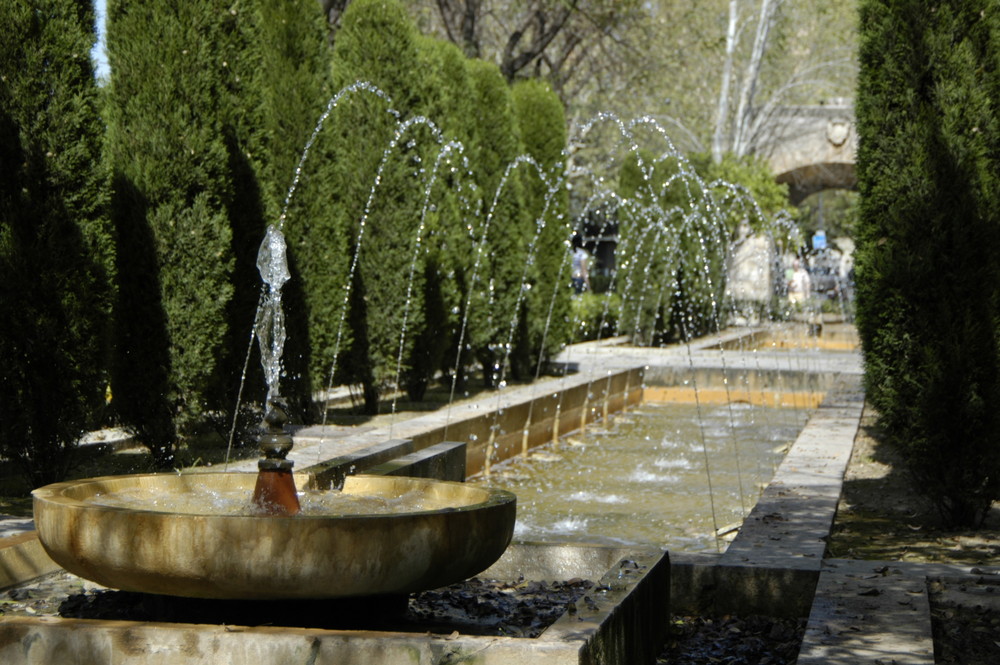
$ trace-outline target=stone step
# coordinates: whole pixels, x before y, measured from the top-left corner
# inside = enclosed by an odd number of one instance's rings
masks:
[[[832,663],[869,663],[875,665],[934,665],[934,649],[926,579],[917,569],[911,574],[880,562],[830,560],[821,572],[797,665],[828,665]]]

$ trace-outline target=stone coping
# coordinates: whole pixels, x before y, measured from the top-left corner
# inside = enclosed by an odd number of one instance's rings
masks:
[[[490,429],[491,422],[482,427],[480,422],[484,417],[496,412],[505,413],[509,417],[519,409],[530,411],[530,405],[538,405],[530,415],[534,422],[552,418],[554,410],[563,406],[552,403],[554,396],[580,390],[602,394],[608,390],[614,400],[634,402],[641,398],[642,369],[635,367],[596,368],[568,376],[543,380],[529,385],[509,387],[497,393],[380,427],[366,429],[356,434],[344,436],[342,431],[320,426],[312,426],[296,429],[293,433],[295,445],[288,458],[294,461],[297,471],[323,465],[325,461],[361,454],[390,440],[419,440],[416,449],[441,441],[463,441],[472,426],[476,429]],[[230,463],[226,468],[230,471],[256,472],[258,462],[253,459]],[[523,420],[506,426],[507,433],[520,441]],[[473,441],[465,441],[471,445],[483,446],[487,436],[480,431]],[[476,472],[473,464],[469,472]]]
[[[469,661],[484,665],[526,665],[542,662],[562,665],[598,663],[624,665],[653,661],[669,627],[669,556],[656,548],[609,548],[588,545],[512,545],[499,562],[481,575],[486,578],[541,580],[583,578],[598,581],[599,589],[588,595],[589,602],[576,603],[536,638],[524,638],[363,630],[334,630],[17,617],[0,619],[0,661],[6,665],[37,665],[64,661],[70,653],[74,662],[180,665],[216,665],[220,663],[252,663],[262,665],[293,663],[411,663],[415,665]]]
[[[49,558],[39,540],[36,531],[32,530],[16,535],[0,538],[0,591],[62,569],[56,563]]]

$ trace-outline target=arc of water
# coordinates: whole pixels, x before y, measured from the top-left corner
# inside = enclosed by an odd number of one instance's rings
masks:
[[[388,106],[387,112],[397,118],[400,114],[391,108],[392,102],[390,97],[383,91],[367,81],[359,81],[344,88],[328,100],[327,104],[305,145],[287,191],[277,223],[277,232],[282,231],[292,199],[299,184],[304,167],[313,145],[333,110],[345,96],[361,91],[376,95],[386,101]],[[263,304],[271,287],[266,282],[262,284],[254,321],[250,333],[247,352],[241,376],[227,448],[226,461],[227,467],[235,435],[239,411],[246,379],[246,375],[255,337],[261,320]]]
[[[242,367],[240,380],[236,400],[236,404],[232,416],[232,420],[228,439],[224,465],[224,470],[228,472],[228,466],[230,459],[239,417],[239,407],[242,402],[242,397],[250,361],[252,355],[253,345],[256,335],[256,329],[260,318],[260,314],[263,302],[263,292],[258,301],[256,310],[254,323],[251,328],[247,350]]]
[[[701,404],[698,391],[697,374],[693,371],[694,363],[689,336],[684,328],[684,321],[682,317],[681,324],[689,365],[692,369],[692,375],[691,379],[694,392],[697,418],[699,425],[707,484],[709,492],[710,507],[712,515],[713,534],[717,552],[721,552],[721,546],[719,529],[710,461],[707,449],[707,442]]]
[[[613,292],[612,286],[616,281],[618,274],[618,267],[617,262],[615,266],[610,272],[610,282],[603,299],[601,315],[598,322],[596,333],[597,340],[601,340],[601,335],[606,326]],[[610,373],[609,371],[603,398],[602,417],[605,426],[608,426],[609,412],[610,386]],[[585,396],[585,400],[588,404],[593,395],[593,386],[596,379],[597,368],[595,363],[591,363]],[[621,209],[623,203],[618,195],[612,192],[609,197],[615,205],[615,210]],[[608,217],[599,231],[600,238],[604,236],[611,221]],[[561,394],[557,409],[561,409],[563,392]],[[588,204],[588,210],[594,198]],[[601,199],[606,198],[602,194]],[[594,347],[594,353],[598,349]]]
[[[746,512],[746,508],[743,497],[744,489],[742,478],[742,469],[739,455],[740,453],[738,442],[736,438],[736,431],[735,418],[732,408],[732,398],[728,378],[724,378],[724,384],[727,396],[727,404],[729,412],[729,429],[733,442],[737,473],[740,492],[740,498],[741,508],[745,517]],[[720,343],[719,347],[723,356],[723,370],[724,376],[728,377],[728,370],[726,366],[724,355],[725,352],[721,343],[721,332],[720,335]],[[658,307],[665,289],[661,287],[657,307]],[[679,252],[679,244],[675,249],[675,253]],[[761,475],[758,469],[758,474]]]
[[[728,194],[723,201],[738,203],[740,210],[747,220],[756,219],[758,223],[758,227],[755,231],[764,233],[768,238],[770,246],[777,249],[789,242],[789,238],[798,233],[793,220],[791,220],[786,211],[782,210],[769,219],[762,210],[750,191],[744,186],[718,180],[708,184],[710,188],[723,190]]]
[[[607,122],[617,128],[620,141],[627,146],[628,152],[636,159],[652,200],[657,200],[657,196],[652,187],[653,174],[657,164],[668,159],[676,160],[679,172],[670,176],[661,186],[661,192],[666,191],[677,179],[681,179],[687,190],[688,199],[693,203],[694,195],[691,189],[692,183],[698,185],[700,190],[704,191],[704,186],[700,178],[691,166],[689,161],[675,146],[668,133],[656,120],[649,116],[637,118],[626,124],[615,113],[601,113],[586,124],[581,131],[581,141],[599,123]],[[635,129],[642,126],[649,126],[656,132],[666,145],[666,149],[661,157],[648,163],[642,156],[635,135]],[[651,208],[658,209],[655,203]]]
[[[354,252],[345,284],[340,318],[335,339],[334,351],[327,383],[327,391],[331,391],[338,363],[345,322],[354,280],[362,249],[367,221],[370,216],[375,196],[382,182],[382,176],[391,156],[399,146],[405,133],[412,127],[419,124],[428,125],[438,143],[443,142],[443,135],[434,123],[424,116],[417,116],[398,123],[392,140],[385,150],[376,172],[376,176],[359,223]],[[322,424],[326,425],[328,417],[327,409],[324,408]]]
[[[725,349],[723,348],[721,331],[718,321],[718,304],[713,294],[711,299],[712,315],[716,321],[717,336],[719,343],[720,361],[722,365],[723,381],[726,394],[726,401],[730,425],[730,431],[736,465],[742,516],[746,517],[747,513],[745,501],[742,468],[738,440],[736,435],[735,422],[733,411]],[[708,269],[706,251],[701,230],[696,227],[695,231],[703,251],[703,260],[705,264],[706,277],[710,294],[713,288],[711,274]]]
[[[278,222],[278,229],[282,231],[285,222],[287,213],[300,181],[304,166],[309,156],[312,147],[323,128],[328,117],[344,97],[359,91],[375,94],[387,103],[387,112],[398,120],[400,116],[399,112],[392,108],[392,100],[390,96],[376,86],[367,81],[358,81],[345,87],[331,98],[327,104],[305,145],[299,161],[296,167],[291,184],[286,194]]]
[[[546,346],[555,304],[560,289],[565,288],[563,280],[565,271],[571,264],[570,241],[564,241],[565,248],[549,299],[549,303],[539,351],[539,356],[534,375],[534,380],[532,384],[532,394],[522,436],[522,453],[527,453],[531,425],[533,421],[533,415],[537,386],[544,360],[544,350]],[[571,237],[572,231],[568,224],[564,223],[563,228],[565,238]],[[581,429],[585,422],[587,410],[586,405],[587,395],[581,417]],[[559,391],[559,408],[565,391]],[[550,195],[554,195],[558,191],[554,186],[550,191]]]
[[[407,287],[403,318],[399,340],[396,369],[396,379],[397,391],[400,384],[405,344],[414,277],[422,247],[423,234],[426,228],[426,218],[430,203],[430,199],[440,167],[445,157],[453,151],[464,152],[464,147],[459,141],[450,141],[443,146],[436,157],[435,162],[425,188],[423,203],[408,274]],[[388,439],[391,439],[396,414],[397,400],[395,395],[392,402]]]
[[[637,339],[639,335],[645,298],[652,285],[649,275],[656,259],[655,253],[651,251],[645,264],[642,268],[643,286],[635,306],[635,314],[632,329],[633,343],[640,343]],[[654,251],[658,247],[660,238],[667,238],[667,245],[669,249],[669,225],[665,222],[674,215],[669,214],[637,236],[637,248],[639,247],[647,234],[654,233],[652,240]],[[636,270],[631,270],[626,274],[625,293],[632,293],[633,281],[636,274]],[[679,243],[674,243],[674,254],[679,253]],[[681,212],[678,208],[671,212]],[[670,266],[672,262],[668,261],[666,265]],[[634,260],[638,263],[638,257]]]
[[[588,404],[593,396],[593,387],[596,380],[597,363],[588,363],[587,368],[587,388],[584,398],[584,405],[580,415],[581,429],[586,423]],[[592,210],[609,200],[617,207],[623,203],[617,193],[610,191],[600,191],[589,198],[583,208],[585,210]],[[604,294],[601,312],[596,332],[598,339],[606,326],[611,302],[612,291],[610,287]],[[568,236],[559,275],[570,264],[572,247]],[[557,422],[562,409],[562,405],[565,391],[560,391],[556,406],[556,418]],[[598,235],[603,237],[612,221],[606,216]],[[566,363],[572,359],[572,347],[567,347],[565,354]],[[617,264],[611,271],[610,277],[613,284],[618,271]],[[607,391],[605,391],[605,403],[607,406]],[[607,410],[606,406],[603,414],[607,417]],[[592,350],[596,353],[596,348]]]
[[[654,164],[646,164],[639,153],[633,134],[633,129],[639,124],[651,124],[662,135],[668,146],[666,157],[676,158],[679,165],[678,174],[667,179],[663,186],[663,190],[672,185],[676,178],[681,178],[686,188],[691,206],[695,207],[694,195],[691,184],[701,185],[696,187],[703,195],[707,193],[703,183],[689,166],[686,160],[678,154],[669,138],[659,125],[647,118],[638,120],[626,127],[618,118],[607,118],[616,123],[622,136],[626,139],[639,165],[647,186],[652,183]],[[711,485],[711,472],[703,429],[702,432],[702,443],[710,494],[717,549],[719,547],[717,518],[714,503],[714,490]],[[703,424],[698,397],[697,386],[695,386],[695,396],[699,422]],[[708,216],[712,216],[714,200],[709,199],[706,203]],[[694,365],[689,342],[686,346],[689,358],[689,363]],[[641,302],[636,309],[636,328],[641,312]],[[627,271],[627,281],[631,282],[633,271]],[[682,331],[685,341],[689,337],[686,331]],[[742,481],[741,479],[741,503],[743,502]],[[657,198],[651,190],[653,201]],[[685,219],[693,219],[690,215]],[[714,300],[713,308],[717,307]],[[648,273],[649,265],[645,269]],[[630,292],[627,287],[625,292]]]
[[[701,268],[704,272],[708,290],[711,295],[712,320],[716,322],[715,328],[719,339],[720,357],[722,363],[723,383],[726,394],[731,436],[737,473],[741,510],[744,516],[746,515],[745,493],[743,481],[743,473],[738,440],[736,433],[735,418],[732,407],[732,398],[728,375],[728,368],[722,341],[719,307],[714,292],[714,286],[708,261],[708,257],[711,253],[706,244],[701,225],[695,224],[695,220],[704,219],[708,222],[705,226],[714,231],[718,246],[724,251],[728,251],[728,243],[719,238],[719,230],[725,228],[724,223],[716,213],[720,208],[715,204],[710,192],[702,188],[707,216],[695,208],[690,216],[686,216],[681,232],[693,233],[701,250],[695,257],[700,257],[702,263]],[[691,204],[694,209],[693,198]]]
[[[740,213],[748,221],[754,217],[758,222],[758,226],[767,229],[768,234],[773,236],[773,231],[767,228],[766,219],[757,202],[745,187],[717,179],[707,185],[713,191],[720,189],[727,193],[722,201],[730,201],[737,205]],[[740,337],[740,352],[744,353],[749,349],[752,355],[758,377],[762,374],[760,360],[756,348],[747,349],[743,344],[743,338]],[[743,372],[744,386],[749,397],[751,391],[749,372]],[[735,441],[736,430],[732,408],[730,404],[730,427]],[[756,455],[758,480],[763,478],[763,474],[760,457]],[[751,409],[751,423],[756,419],[756,408]],[[732,302],[732,313],[736,314],[736,303]],[[761,403],[764,404],[762,384],[761,391]],[[722,244],[725,240],[720,238],[718,242]],[[721,210],[722,203],[716,205]],[[730,247],[729,255],[733,255]],[[722,362],[725,366],[725,356]],[[753,407],[753,400],[749,401]],[[727,383],[727,394],[729,388]],[[767,413],[765,409],[765,418]]]
[[[719,538],[719,530],[711,464],[707,449],[707,439],[697,377],[694,371],[694,361],[690,337],[686,329],[686,323],[683,316],[680,322],[682,328],[681,332],[688,359],[688,364],[692,371],[691,380],[694,395],[696,411],[699,428],[707,486],[708,486],[710,506],[712,515],[713,533],[717,550],[721,551],[721,546]],[[675,291],[680,288],[676,272],[674,272],[673,283]],[[672,250],[676,253],[680,251],[680,242],[675,242]],[[678,237],[683,229],[678,229]],[[631,278],[631,273],[627,276]],[[647,229],[647,233],[651,230]]]
[[[517,159],[508,164],[497,188],[483,224],[481,234],[478,241],[474,241],[474,254],[473,269],[470,277],[467,297],[463,313],[456,353],[455,370],[453,374],[449,400],[445,416],[444,435],[445,439],[448,433],[457,382],[468,323],[472,301],[486,244],[489,236],[490,227],[507,181],[511,173],[518,163]]]
[[[677,233],[687,234],[699,249],[691,260],[707,264],[709,250],[716,248],[728,254],[730,245],[725,223],[733,202],[738,210],[755,218],[766,228],[777,227],[781,221],[772,221],[769,227],[757,203],[742,187],[716,182],[706,184],[675,147],[666,131],[652,118],[646,117],[634,120],[626,125],[614,114],[603,113],[583,126],[578,143],[584,143],[589,132],[599,124],[610,124],[617,127],[620,140],[637,161],[651,199],[655,200],[679,182],[683,187],[691,209]],[[639,154],[634,134],[642,126],[649,126],[662,137],[668,148],[658,159],[648,160]],[[625,256],[614,271],[617,278],[624,271],[628,283],[639,277],[636,269],[648,274],[650,265],[644,267],[625,252],[624,242],[629,242],[629,235],[624,235],[619,256]],[[731,387],[727,377],[725,386],[728,397],[729,419],[740,482],[741,505],[743,501],[742,476],[732,403]],[[711,295],[711,315],[714,321],[720,321],[722,305],[716,292],[715,278],[706,270],[707,276],[707,288]],[[658,165],[669,160],[676,171],[661,184],[659,192],[653,191],[653,174]],[[682,314],[681,324],[689,365],[695,366],[688,328],[693,321],[693,313]],[[649,210],[643,211],[633,210],[633,219],[650,221],[664,218],[663,211]],[[713,501],[713,520],[715,522],[714,491],[711,487],[711,469],[703,430],[702,439],[706,469]],[[729,206],[716,197],[716,188],[727,189],[731,202]],[[696,384],[695,391],[700,423],[704,426]],[[729,375],[729,363],[723,352],[723,373]],[[643,234],[632,234],[631,242],[638,246]],[[642,307],[640,302],[637,306],[636,330]],[[662,302],[664,290],[661,286],[656,302]],[[721,336],[721,327],[717,323],[716,332]],[[644,299],[650,296],[644,292],[640,297]],[[628,286],[625,291],[635,297]]]
[[[553,285],[552,291],[548,301],[548,308],[540,344],[543,351],[546,346],[556,300],[559,292],[563,286],[563,276],[566,270],[571,264],[571,257],[568,252],[564,252]],[[544,355],[540,352],[534,378],[539,379],[543,365]],[[572,231],[566,219],[562,223],[563,238],[570,237]],[[559,191],[554,187],[548,191],[547,197],[551,197]],[[548,198],[546,202],[546,210],[548,206]]]
[[[764,215],[756,201],[745,187],[722,181],[714,181],[709,187],[723,189],[729,193],[729,198],[739,203],[741,211],[746,212],[749,207],[749,213],[761,220],[765,219]],[[744,491],[742,481],[742,470],[740,464],[739,449],[736,426],[729,383],[727,378],[725,385],[730,426],[740,482],[741,497]],[[717,223],[709,227],[709,231],[715,231],[715,243],[720,247],[729,245],[729,240],[725,230],[726,226],[720,211],[716,213]],[[723,368],[724,375],[728,377],[728,372],[726,351],[722,342],[722,329],[717,325],[720,351],[720,358]],[[741,506],[746,515],[746,507],[741,499]],[[717,204],[714,210],[721,211],[721,206]],[[713,299],[713,311],[717,308]],[[759,369],[759,358],[754,354],[757,360]]]
[[[693,184],[700,193],[709,227],[718,241],[718,246],[728,252],[728,243],[721,238],[725,224],[720,213],[721,208],[711,195],[712,187],[720,185],[718,180],[708,186],[693,170],[685,159],[679,158],[680,167],[677,174],[667,179],[661,187],[661,192],[665,192],[678,177],[685,186],[691,206],[695,208],[695,196],[692,189]],[[720,340],[720,348],[730,425],[738,478],[741,508],[745,516],[746,510],[744,495],[742,466],[735,425],[725,352],[721,344],[721,327],[717,323],[716,327]],[[669,148],[664,158],[678,158],[672,143],[664,130],[654,121],[648,118],[641,118],[626,127],[630,131],[638,124],[650,124],[661,133]],[[711,273],[707,268],[707,250],[703,259],[709,293],[714,293]],[[713,320],[720,321],[719,305],[713,294],[711,302]],[[691,225],[695,230],[700,246],[705,249],[704,235],[699,227]],[[749,196],[758,218],[763,216],[755,200]],[[644,177],[651,181],[652,169],[644,170]],[[727,184],[731,191],[740,189],[745,192],[745,188]]]
[[[611,299],[613,290],[609,287],[603,296],[602,311],[597,328],[597,336],[600,340],[601,331],[605,329],[610,308]],[[609,420],[609,404],[612,372],[608,369],[603,397],[602,418],[606,427]],[[596,374],[598,370],[596,362],[590,364],[586,396],[585,398],[588,402],[593,395],[593,386],[597,379]],[[625,202],[616,194],[612,192],[607,195],[615,203],[617,207],[624,206]],[[615,283],[620,269],[617,263],[611,272],[610,278],[611,284]],[[626,256],[630,255],[626,238],[622,246],[622,253]],[[557,408],[557,413],[561,411],[563,397],[565,393],[561,393]],[[611,220],[606,219],[601,231],[602,237]],[[597,198],[603,199],[606,195],[602,194],[597,197],[592,197],[590,204]],[[597,353],[597,347],[593,347],[593,352]],[[626,267],[628,258],[622,267]]]
[[[544,184],[547,192],[543,204],[543,208],[535,221],[535,232],[530,243],[520,281],[521,287],[518,291],[508,331],[500,368],[497,396],[497,407],[494,411],[494,420],[491,430],[491,440],[486,459],[486,467],[487,473],[492,455],[493,441],[499,428],[499,419],[502,412],[502,391],[506,384],[506,373],[513,347],[514,337],[525,293],[529,272],[534,263],[538,241],[546,225],[546,215],[558,188],[551,185],[542,168],[531,155],[521,155],[514,162],[514,168],[524,163],[535,167],[535,172]],[[530,423],[532,402],[529,411],[527,423]]]
[[[635,133],[635,128],[642,126],[647,126],[653,129],[667,145],[667,153],[676,156],[682,156],[683,153],[677,149],[670,135],[657,119],[649,115],[645,115],[633,119],[628,123],[624,125],[627,131],[631,134]]]

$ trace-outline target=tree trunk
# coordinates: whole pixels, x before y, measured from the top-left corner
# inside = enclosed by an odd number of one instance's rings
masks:
[[[363,413],[366,415],[377,415],[379,412],[379,405],[380,395],[377,387],[372,380],[366,380],[362,382],[363,396]]]
[[[729,109],[729,99],[735,50],[737,42],[738,6],[738,0],[730,0],[729,7],[729,18],[726,36],[726,52],[716,116],[712,147],[712,158],[716,163],[720,162],[725,151],[725,139]]]
[[[750,145],[752,118],[754,111],[753,104],[763,59],[774,18],[776,3],[772,0],[761,0],[758,22],[753,48],[744,78],[741,95],[734,122],[734,134],[732,150],[738,156],[742,156],[748,153]]]
[[[461,47],[465,55],[470,58],[479,58],[481,54],[481,48],[478,31],[481,12],[481,0],[437,0],[438,12],[448,38],[452,42]]]

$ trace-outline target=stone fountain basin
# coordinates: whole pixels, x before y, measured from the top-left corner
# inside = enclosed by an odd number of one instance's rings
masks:
[[[509,492],[479,488],[459,483],[405,477],[351,476],[345,481],[343,492],[394,498],[415,493],[425,510],[369,515],[300,515],[293,517],[254,515],[214,515],[116,507],[86,502],[97,494],[139,489],[153,496],[169,497],[206,489],[245,489],[249,501],[257,476],[251,472],[112,476],[53,484],[34,490],[34,517],[39,538],[50,557],[69,572],[114,589],[199,598],[258,599],[334,598],[397,594],[444,586],[474,576],[497,561],[512,540],[517,499]]]

